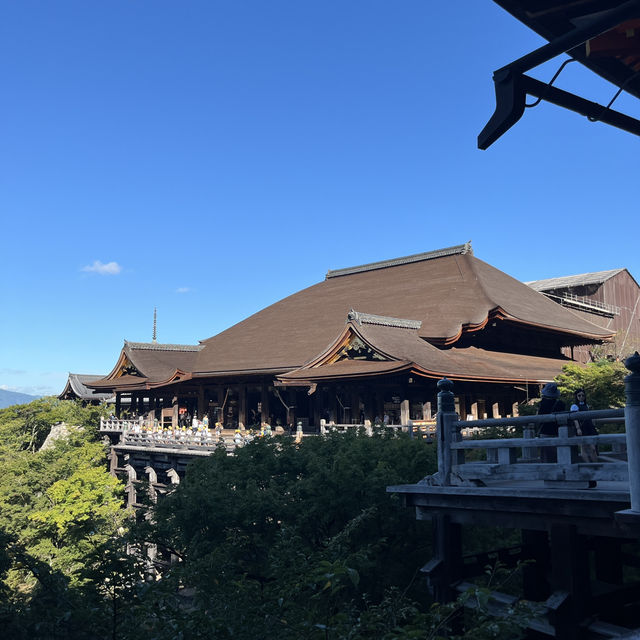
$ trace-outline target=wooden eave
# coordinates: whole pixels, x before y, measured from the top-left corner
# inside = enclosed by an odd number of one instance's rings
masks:
[[[160,381],[149,381],[146,385],[146,389],[154,389],[169,385],[174,384],[181,382],[186,382],[192,379],[193,375],[191,372],[187,372],[179,369],[176,370],[168,379]]]
[[[488,323],[495,320],[508,321],[512,323],[542,331],[546,333],[552,333],[556,335],[569,336],[582,339],[581,343],[575,340],[562,345],[567,346],[582,344],[598,344],[611,341],[616,332],[609,332],[609,334],[604,336],[600,336],[579,331],[571,331],[570,329],[553,327],[551,326],[524,320],[510,314],[500,307],[497,307],[490,311],[486,318],[481,322],[473,324],[469,323],[461,326],[459,332],[455,335],[443,338],[423,336],[429,343],[439,346],[449,346],[453,345],[466,333],[470,333],[484,329]]]

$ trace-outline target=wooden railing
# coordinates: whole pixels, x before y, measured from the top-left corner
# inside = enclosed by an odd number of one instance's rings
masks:
[[[434,421],[415,421],[409,420],[407,424],[396,425],[394,424],[388,424],[352,423],[336,423],[320,419],[320,434],[324,435],[332,431],[345,432],[355,429],[355,430],[362,429],[370,436],[375,428],[382,428],[391,430],[408,432],[411,437],[426,437],[435,436],[436,430],[436,426]]]
[[[138,418],[132,419],[104,418],[100,418],[100,432],[120,432],[131,431],[140,428],[142,425]],[[145,426],[151,426],[148,421],[142,424]]]
[[[601,422],[624,417],[624,409],[604,410],[471,421],[459,421],[455,413],[442,413],[439,419],[444,431],[437,437],[441,450],[439,470],[449,475],[449,484],[475,484],[499,481],[544,480],[547,485],[557,482],[587,482],[596,480],[628,481],[629,475],[626,459],[626,433],[589,436],[570,436],[572,421],[589,419]],[[507,437],[495,439],[478,439],[462,438],[461,429],[471,429],[481,431],[491,427],[517,431],[522,428],[523,437]],[[609,455],[603,453],[596,462],[582,462],[578,450],[581,445],[592,445],[603,449],[610,446],[612,450]],[[535,437],[542,423],[558,425],[558,437]],[[541,448],[553,449],[556,453],[557,463],[541,462],[539,453]],[[467,455],[472,452],[475,459],[467,460]],[[477,460],[479,452],[482,459]]]
[[[633,372],[625,378],[626,408],[470,421],[461,421],[456,413],[452,381],[444,379],[439,382],[437,425],[438,459],[438,472],[424,480],[428,484],[438,486],[466,485],[471,486],[488,485],[500,482],[544,481],[545,486],[560,486],[569,488],[573,485],[595,481],[621,481],[629,484],[633,512],[640,512],[640,357],[637,353],[624,363]],[[584,436],[570,436],[574,421],[588,419],[603,422],[625,422],[625,433]],[[483,429],[497,427],[516,432],[521,428],[523,436],[488,439],[463,439],[462,429]],[[596,462],[583,462],[579,456],[579,448],[583,445],[599,446],[600,452]],[[558,437],[536,437],[542,423],[552,423],[558,426]],[[555,449],[557,462],[542,462],[539,453],[541,448]],[[604,449],[610,446],[612,451],[605,454]]]

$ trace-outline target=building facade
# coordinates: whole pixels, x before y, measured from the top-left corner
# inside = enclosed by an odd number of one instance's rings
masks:
[[[613,332],[574,314],[528,286],[475,257],[469,243],[435,251],[328,272],[325,280],[271,305],[230,328],[193,346],[126,342],[112,372],[103,379],[89,383],[93,389],[116,393],[118,412],[125,400],[133,412],[150,413],[165,425],[178,425],[182,416],[208,417],[210,424],[219,423],[228,428],[248,428],[268,424],[317,430],[321,422],[406,424],[408,420],[429,420],[435,410],[436,382],[444,376],[456,381],[458,411],[463,416],[488,417],[513,415],[514,405],[538,394],[539,385],[554,378],[570,359],[563,352],[582,345],[599,345],[611,339]]]

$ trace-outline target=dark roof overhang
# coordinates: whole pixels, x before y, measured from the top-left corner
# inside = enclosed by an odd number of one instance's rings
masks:
[[[496,95],[496,111],[478,137],[478,148],[486,149],[516,123],[522,116],[526,107],[534,105],[543,100],[577,112],[593,121],[599,121],[640,136],[640,121],[609,108],[613,100],[606,107],[552,86],[553,80],[548,85],[525,74],[533,68],[563,53],[578,61],[631,95],[640,97],[640,45],[635,35],[631,51],[602,50],[595,56],[589,45],[597,42],[602,35],[631,20],[640,18],[640,0],[590,0],[555,2],[548,0],[493,0],[530,28],[547,39],[549,43],[495,71],[493,76]],[[526,104],[526,95],[534,96],[538,100],[530,105]]]

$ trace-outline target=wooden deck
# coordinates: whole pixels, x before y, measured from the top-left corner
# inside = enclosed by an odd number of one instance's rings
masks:
[[[635,355],[625,363],[633,373],[625,379],[627,402],[625,409],[581,413],[580,418],[626,419],[626,433],[579,438],[570,436],[570,425],[576,416],[569,413],[483,421],[460,421],[455,411],[453,385],[446,379],[439,383],[437,427],[438,471],[417,484],[391,485],[386,491],[401,495],[406,505],[415,509],[417,519],[432,521],[433,555],[422,568],[436,601],[453,601],[472,579],[483,574],[487,563],[498,559],[510,567],[522,562],[522,592],[517,596],[494,592],[491,606],[499,616],[518,597],[539,603],[541,615],[529,624],[536,637],[554,637],[566,640],[613,638],[640,638],[640,582],[637,578],[640,560],[640,356]],[[471,525],[519,530],[521,544],[511,549],[488,549],[471,557],[463,555],[462,529]],[[465,440],[461,429],[480,429],[493,425],[519,432],[525,437]],[[595,444],[612,449],[595,462],[583,463],[578,456],[579,444]],[[537,424],[553,421],[558,425],[559,437],[535,438]],[[541,462],[540,447],[555,449],[557,463]]]

